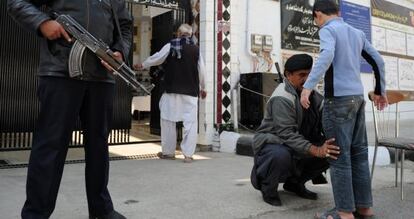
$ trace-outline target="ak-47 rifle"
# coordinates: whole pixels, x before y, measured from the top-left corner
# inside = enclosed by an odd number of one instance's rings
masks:
[[[136,75],[134,71],[125,64],[126,63],[115,58],[114,53],[107,44],[102,41],[97,39],[84,28],[74,19],[69,15],[60,15],[53,11],[52,15],[58,23],[62,25],[65,30],[76,39],[72,47],[69,57],[69,73],[71,77],[78,77],[83,74],[82,69],[81,61],[84,54],[85,48],[87,48],[97,55],[99,58],[109,64],[114,70],[116,74],[124,80],[127,84],[132,86],[135,90],[139,91],[139,87],[141,89],[149,95],[151,94],[151,91],[154,87],[153,83],[150,87],[145,87],[144,85],[137,81],[135,77]]]

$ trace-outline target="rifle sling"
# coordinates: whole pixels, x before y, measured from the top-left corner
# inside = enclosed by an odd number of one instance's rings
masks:
[[[113,0],[110,0],[111,8],[111,10],[113,14],[116,25],[117,30],[121,41],[123,41],[123,38],[120,26],[118,17],[117,13],[116,13],[114,8],[115,4],[113,4]],[[127,54],[123,54],[125,63],[129,66],[129,62],[127,56],[129,55]]]

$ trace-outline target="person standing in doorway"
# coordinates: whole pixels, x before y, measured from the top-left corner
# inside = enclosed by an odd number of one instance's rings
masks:
[[[316,218],[342,218],[350,219],[354,218],[353,212],[358,215],[367,216],[372,216],[373,212],[371,208],[373,205],[370,176],[369,172],[367,138],[365,120],[365,109],[364,90],[360,74],[360,67],[361,55],[372,66],[375,77],[375,94],[374,103],[381,111],[388,103],[385,91],[385,71],[384,62],[381,56],[372,46],[366,38],[363,32],[352,27],[344,22],[339,16],[339,8],[334,0],[317,0],[314,5],[313,10],[314,21],[320,28],[319,34],[320,38],[320,56],[313,67],[301,93],[301,103],[304,108],[310,108],[309,95],[324,75],[324,95],[325,99],[322,118],[323,128],[327,138],[336,138],[335,144],[339,147],[341,152],[337,160],[329,158],[332,185],[335,204],[335,208],[316,215]]]
[[[161,159],[175,159],[175,153],[177,137],[176,132],[176,122],[182,121],[184,126],[183,138],[181,144],[181,149],[184,156],[184,162],[188,163],[192,162],[195,151],[197,141],[198,111],[198,96],[204,99],[206,97],[204,77],[205,73],[205,67],[203,59],[200,54],[198,46],[194,44],[192,37],[192,29],[190,25],[186,24],[182,24],[177,31],[177,38],[173,39],[158,52],[145,60],[142,64],[138,64],[133,67],[136,69],[144,69],[163,64],[165,73],[164,78],[165,91],[162,95],[159,103],[161,114],[161,137],[162,151],[157,154]]]
[[[82,78],[73,78],[69,77],[68,60],[72,45],[72,39],[59,23],[41,9],[45,6],[49,9],[58,13],[70,15],[94,36],[109,45],[117,58],[121,60],[129,53],[132,37],[132,19],[126,7],[124,0],[57,0],[53,1],[41,0],[9,0],[7,4],[9,14],[19,24],[37,34],[43,38],[40,46],[39,83],[37,93],[40,103],[40,110],[34,134],[28,169],[26,189],[26,199],[21,213],[22,219],[44,219],[49,218],[54,210],[69,144],[75,124],[79,117],[81,121],[85,154],[85,178],[89,215],[89,219],[121,219],[126,218],[115,210],[108,189],[109,167],[108,138],[111,128],[115,82],[113,74],[91,51],[87,50],[82,62],[83,72]],[[115,27],[117,16],[120,28]],[[73,217],[69,214],[67,218]]]

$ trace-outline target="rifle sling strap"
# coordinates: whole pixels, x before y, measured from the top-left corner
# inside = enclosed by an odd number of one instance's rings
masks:
[[[110,0],[111,8],[114,18],[116,25],[117,30],[121,41],[123,41],[123,38],[119,22],[118,16],[114,8],[115,7],[115,3],[114,5],[113,0]],[[128,60],[128,58],[126,56],[129,54],[124,54],[122,55],[126,57],[124,57],[124,61],[125,61],[127,65],[129,65]]]

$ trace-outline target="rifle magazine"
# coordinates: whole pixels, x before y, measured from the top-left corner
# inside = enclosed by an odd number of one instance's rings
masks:
[[[70,77],[74,78],[82,76],[83,72],[82,67],[82,61],[85,50],[86,47],[81,44],[78,40],[76,40],[70,52],[68,63],[69,73]]]

